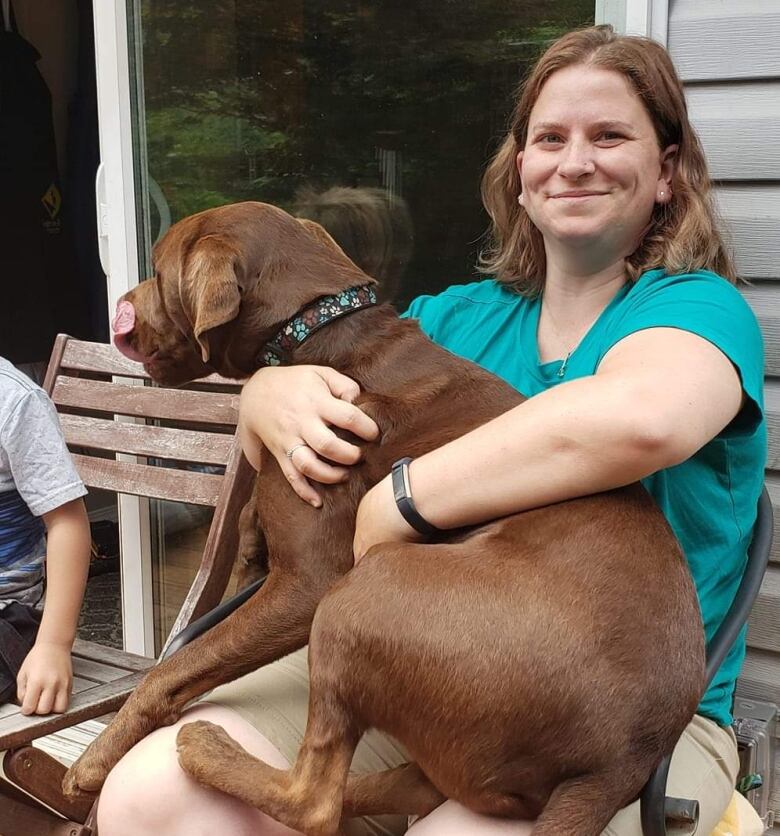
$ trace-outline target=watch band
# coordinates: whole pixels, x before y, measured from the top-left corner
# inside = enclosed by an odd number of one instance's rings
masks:
[[[419,533],[427,537],[438,535],[442,530],[433,525],[423,518],[417,510],[411,495],[411,489],[409,475],[409,465],[413,459],[409,457],[405,457],[395,462],[392,466],[392,484],[395,501],[399,511],[409,525]]]

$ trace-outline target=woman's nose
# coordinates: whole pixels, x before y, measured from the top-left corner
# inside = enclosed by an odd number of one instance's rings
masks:
[[[568,179],[576,179],[594,173],[595,169],[595,163],[593,159],[592,149],[589,143],[572,141],[568,144],[559,162],[558,173],[562,176]]]

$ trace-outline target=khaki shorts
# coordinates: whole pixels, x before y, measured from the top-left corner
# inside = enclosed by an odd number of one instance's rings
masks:
[[[216,689],[203,699],[234,710],[269,739],[290,762],[294,761],[304,733],[308,710],[308,681],[307,648]],[[674,796],[699,799],[702,815],[697,833],[708,834],[714,829],[731,800],[738,768],[736,743],[732,729],[722,727],[698,714],[687,727],[676,749],[671,766],[667,793]],[[401,745],[390,738],[373,730],[362,737],[354,756],[351,769],[356,772],[373,772],[397,766],[408,760]],[[349,836],[396,836],[407,831],[407,820],[401,817],[386,816],[351,821],[348,831]],[[605,836],[641,836],[637,802],[619,812],[605,831]]]

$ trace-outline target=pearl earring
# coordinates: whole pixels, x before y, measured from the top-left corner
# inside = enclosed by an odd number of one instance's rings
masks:
[[[522,193],[517,196],[517,200],[518,204],[522,206],[523,204],[523,197]]]

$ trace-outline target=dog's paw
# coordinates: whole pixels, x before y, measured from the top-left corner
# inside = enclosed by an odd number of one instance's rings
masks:
[[[199,781],[206,783],[213,783],[208,777],[220,774],[225,767],[235,766],[238,758],[247,757],[247,752],[220,726],[204,720],[198,720],[181,726],[177,734],[176,741],[179,762],[183,769]]]
[[[64,795],[68,798],[74,800],[80,799],[97,794],[100,790],[110,770],[99,758],[90,755],[90,749],[87,749],[84,753],[67,771],[63,777],[62,788]]]

